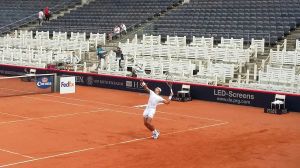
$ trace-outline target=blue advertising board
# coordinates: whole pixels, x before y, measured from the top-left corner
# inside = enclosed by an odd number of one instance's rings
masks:
[[[195,99],[225,103],[241,105],[266,108],[266,107],[270,107],[270,103],[274,100],[276,92],[262,91],[245,89],[225,87],[223,86],[213,86],[197,84],[191,84],[191,95],[193,99]],[[76,77],[76,84],[80,85],[106,88],[122,90],[137,92],[144,92],[143,88],[141,88],[139,80],[135,78],[129,77],[123,77],[117,76],[96,74],[90,73],[79,73],[75,72],[67,71],[44,69],[37,69],[37,73],[57,73],[57,75],[71,75]],[[286,95],[286,105],[287,109],[291,111],[300,112],[300,94],[291,94],[279,93]],[[21,75],[27,67],[4,65],[0,65],[0,74],[5,75]],[[162,88],[162,95],[169,95],[170,91],[167,85],[164,81],[156,80],[149,80],[145,79],[144,81],[147,83],[150,89],[154,89],[156,87]],[[183,83],[175,82],[173,85],[173,89],[175,93],[180,90]]]
[[[52,85],[52,77],[48,76],[44,76],[40,77],[37,77],[36,81],[36,85],[38,88],[45,89],[50,88]]]

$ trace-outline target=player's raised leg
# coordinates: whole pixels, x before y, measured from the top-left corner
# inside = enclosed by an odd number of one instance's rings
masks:
[[[144,124],[146,128],[152,132],[152,137],[156,139],[157,139],[159,135],[159,131],[157,131],[152,123],[152,118],[148,117],[144,117]]]
[[[155,128],[154,127],[151,123],[152,119],[153,118],[144,118],[144,124],[146,127],[147,128],[151,131],[154,131]]]

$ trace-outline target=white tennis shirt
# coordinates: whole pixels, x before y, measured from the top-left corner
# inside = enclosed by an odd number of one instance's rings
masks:
[[[159,103],[164,101],[164,99],[160,96],[155,93],[151,90],[150,89],[150,94],[148,102],[147,109],[156,109],[156,107],[158,104]]]

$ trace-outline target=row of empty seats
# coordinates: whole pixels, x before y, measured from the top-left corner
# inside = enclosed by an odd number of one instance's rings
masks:
[[[167,40],[163,43],[160,36],[151,36],[143,35],[143,39],[139,41],[136,35],[131,43],[128,39],[126,43],[119,43],[119,47],[122,48],[123,53],[125,56],[125,72],[127,68],[135,68],[135,65],[139,65],[140,72],[139,75],[146,78],[164,78],[164,73],[166,72],[174,74],[176,80],[181,81],[210,84],[223,83],[233,78],[235,73],[244,64],[250,61],[250,57],[254,55],[254,51],[259,47],[259,52],[263,52],[264,44],[263,40],[253,40],[252,50],[251,48],[244,49],[243,43],[243,39],[228,39],[222,38],[222,43],[214,47],[214,39],[201,37],[202,38],[193,37],[193,41],[189,46],[186,42],[186,37],[167,36]],[[119,71],[118,66],[116,69],[108,68],[108,71]],[[97,73],[111,73],[104,70],[100,70],[102,71]]]
[[[256,79],[256,74],[254,74],[254,81],[249,83],[249,72],[247,75],[246,81],[239,80],[236,82],[231,81],[229,85],[233,87],[240,87],[244,88],[264,90],[271,91],[275,91],[293,93],[300,93],[300,59],[299,46],[299,42],[297,39],[296,44],[296,51],[286,51],[286,41],[284,42],[282,51],[279,46],[275,51],[271,49],[269,55],[267,59],[262,61],[261,69],[258,74],[258,79]]]
[[[252,39],[253,43],[250,48],[244,50],[243,43],[243,39],[228,39],[222,38],[221,43],[214,47],[214,39],[201,37],[202,38],[193,37],[193,42],[189,45],[186,44],[186,37],[176,37],[168,36],[166,43],[161,43],[160,36],[149,36],[143,35],[143,38],[139,44],[136,36],[131,43],[128,39],[126,43],[119,43],[119,46],[123,49],[123,53],[126,55],[132,56],[136,59],[136,56],[144,56],[161,57],[166,59],[177,58],[183,59],[204,60],[210,60],[226,62],[233,63],[241,63],[243,64],[249,62],[251,57],[255,57],[257,52],[264,53],[264,40],[256,40]]]
[[[75,33],[71,32],[69,39],[66,32],[52,32],[52,37],[50,36],[50,32],[36,31],[34,36],[33,31],[16,31],[11,35],[8,34],[4,37],[0,37],[0,46],[4,47],[21,48],[42,48],[48,50],[65,50],[69,51],[78,50],[82,52],[88,52],[91,46],[95,48],[99,44],[104,45],[106,42],[106,34],[96,34],[90,33],[88,39],[85,33]]]
[[[280,65],[285,65],[300,66],[300,51],[276,51],[270,50],[270,62],[271,64]]]
[[[87,41],[81,41],[63,40],[43,39],[40,37],[35,38],[31,39],[23,38],[16,38],[8,36],[0,38],[0,45],[1,47],[14,48],[32,48],[37,49],[41,48],[45,50],[64,50],[68,51],[79,50],[85,52],[89,51],[89,42]]]
[[[152,25],[146,29],[146,32],[151,33],[155,35],[160,34],[163,36],[173,33],[179,36],[186,36],[190,39],[193,35],[196,36],[214,37],[219,40],[222,37],[244,38],[247,42],[253,38],[266,39],[266,42],[274,43],[290,32],[290,30],[295,29],[300,22],[300,4],[298,0],[263,0],[265,1],[257,0],[246,1],[242,0],[226,0],[228,1],[218,0],[212,1],[206,0],[202,1],[192,0],[180,7],[175,11],[168,13],[163,18],[159,19]]]
[[[6,64],[24,66],[29,66],[39,68],[46,68],[47,64],[52,64],[58,62],[62,62],[74,65],[79,63],[80,62],[80,58],[79,57],[75,55],[75,52],[69,51],[48,51],[44,50],[28,49],[17,49],[5,48],[1,48],[0,51],[0,63],[2,64]]]
[[[168,59],[175,58],[185,59],[202,60],[210,60],[226,62],[233,63],[245,63],[249,62],[253,52],[249,49],[239,49],[217,48],[205,48],[194,46],[179,47],[175,46],[161,45],[149,45],[125,43],[125,44],[121,43],[119,46],[123,49],[123,53],[134,57],[139,56],[145,56],[160,57]]]
[[[243,83],[235,82],[230,82],[228,86],[232,87],[246,88],[259,90],[274,91],[292,93],[300,93],[300,76],[298,72],[297,74],[297,68],[295,67],[289,67],[275,66],[267,65],[266,71],[262,70],[259,73],[259,77],[257,82],[250,83],[242,82]]]
[[[136,73],[139,77],[151,79],[166,79],[166,72],[170,73],[174,75],[174,80],[176,81],[196,83],[215,85],[219,82],[223,82],[225,79],[225,75],[232,74],[229,76],[233,77],[234,69],[228,69],[226,64],[222,64],[216,63],[217,64],[212,64],[208,67],[202,66],[202,73],[193,74],[196,69],[196,65],[190,60],[184,59],[180,59],[168,60],[161,58],[157,58],[149,56],[142,56],[132,59],[125,57],[124,63],[122,63],[122,68],[119,67],[119,64],[114,53],[112,52],[106,58],[104,67],[107,67],[104,69],[98,68],[97,71],[100,74],[105,74],[126,76],[131,73],[127,71],[128,68],[136,70]]]
[[[204,36],[200,37],[193,36],[192,39],[191,43],[188,45],[186,36],[181,37],[177,36],[171,36],[167,35],[166,42],[162,43],[162,39],[160,35],[156,36],[152,35],[145,35],[145,33],[142,37],[141,44],[148,45],[154,45],[163,44],[167,45],[176,46],[196,46],[204,48],[213,48],[215,42],[213,37],[208,38],[202,37]],[[225,38],[221,37],[221,41],[220,42],[217,46],[219,48],[240,49],[244,49],[244,42],[245,42],[243,38],[239,39],[229,38]],[[265,49],[265,39],[257,40],[252,38],[251,40],[251,44],[250,48],[255,49],[257,53],[263,54]],[[136,34],[134,38],[132,41],[133,43],[137,43],[138,41],[137,35]],[[128,39],[126,43],[129,43]]]
[[[69,66],[72,66],[72,69],[77,70],[77,66],[83,66],[82,56],[88,54],[90,51],[90,46],[95,47],[99,44],[105,44],[105,34],[90,34],[88,39],[85,33],[75,33],[71,32],[69,37],[67,32],[54,32],[50,35],[49,31],[45,32],[39,31],[34,32],[30,31],[15,31],[14,33],[8,34],[4,37],[0,37],[0,58],[2,64],[9,64],[45,68],[48,64],[63,63],[69,64]],[[84,69],[86,70],[86,65]]]

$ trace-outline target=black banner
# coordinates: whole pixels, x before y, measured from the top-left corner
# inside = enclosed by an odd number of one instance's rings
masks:
[[[211,86],[205,85],[191,84],[191,95],[193,99],[195,99],[225,103],[258,107],[266,108],[270,106],[271,102],[275,100],[275,92],[261,91],[244,89],[232,88],[220,86]],[[122,90],[138,92],[144,92],[140,85],[140,81],[135,78],[129,77],[125,77],[106,75],[101,75],[89,73],[78,73],[69,71],[65,71],[42,69],[37,69],[37,73],[56,73],[59,75],[71,75],[76,77],[76,83],[80,85],[90,86],[95,87],[99,87]],[[300,112],[300,95],[294,94],[286,94],[286,106],[288,110]],[[20,75],[25,74],[25,67],[14,66],[4,65],[0,65],[0,74],[5,75]],[[169,87],[167,85],[164,81],[156,80],[147,80],[143,80],[147,83],[150,89],[154,89],[156,87],[161,87],[163,95],[169,95],[170,93]],[[182,83],[174,83],[173,86],[174,93],[176,94],[178,90],[181,90]]]

